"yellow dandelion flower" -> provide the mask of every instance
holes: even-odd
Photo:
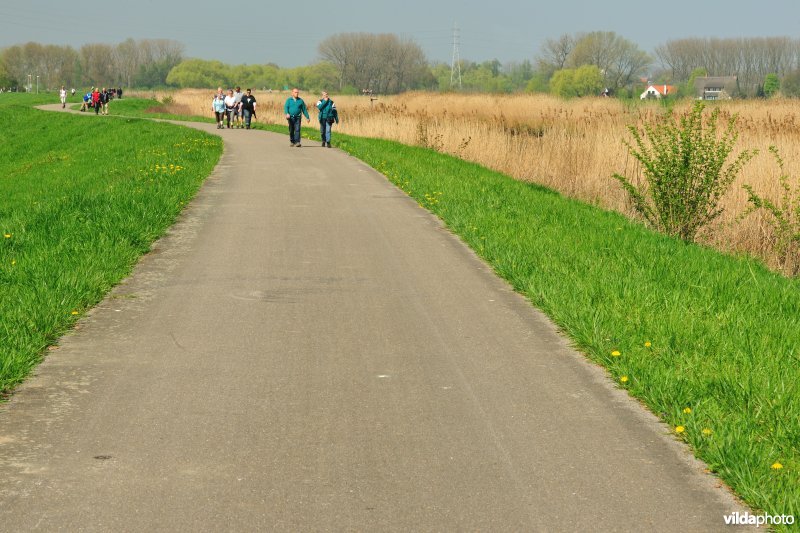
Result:
[[[783,465],[779,462],[775,462],[775,463],[771,465],[771,468],[775,470],[778,470],[783,468]]]
[[[685,427],[680,425],[675,427],[675,432],[678,434],[684,433],[685,431]]]
[[[650,341],[646,341],[644,344],[644,346],[649,348],[650,346],[651,348],[651,343]]]
[[[4,237],[7,239],[12,237],[12,235],[10,234],[4,234]]]
[[[79,313],[78,311],[74,310],[71,313],[71,315],[78,315]]]
[[[618,357],[622,354],[617,350],[615,350],[611,352],[611,355],[614,357]]]
[[[693,410],[689,407],[687,407],[683,409],[683,413],[686,414],[690,414],[692,411]]]
[[[16,264],[16,260],[12,260],[11,263],[12,266]]]
[[[705,436],[709,436],[713,433],[711,429],[707,428],[705,428],[702,430],[702,434]]]
[[[620,378],[620,382],[625,383],[627,383],[629,380],[628,376],[621,376]]]

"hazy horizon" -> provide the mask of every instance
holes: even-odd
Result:
[[[449,0],[436,4],[414,0],[372,3],[343,0],[332,4],[317,2],[298,4],[270,1],[227,14],[231,5],[201,0],[190,3],[148,0],[131,3],[104,3],[98,11],[96,1],[55,2],[51,0],[30,0],[23,4],[0,6],[0,48],[31,41],[47,44],[79,46],[90,43],[116,44],[128,38],[170,38],[185,44],[187,57],[221,61],[228,64],[254,64],[275,63],[283,67],[305,66],[319,59],[317,44],[328,35],[349,32],[392,33],[415,40],[422,48],[430,61],[450,62],[453,49],[453,24],[458,23],[460,37],[459,58],[478,62],[495,59],[505,63],[534,59],[543,41],[567,33],[612,30],[651,54],[656,46],[671,40],[689,37],[727,38],[740,37],[800,36],[800,4],[784,0],[769,3],[769,10],[756,3],[737,0],[699,4],[685,0],[673,0],[667,9],[632,4],[628,7],[595,2],[559,3],[537,6],[516,0],[497,5],[471,0],[456,3]]]

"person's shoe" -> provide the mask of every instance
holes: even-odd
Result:
[[[332,147],[330,142],[327,143],[327,148],[331,148]]]
[[[326,146],[326,142],[323,141],[321,144],[322,147],[325,147]]]
[[[296,146],[296,147],[300,148],[298,147],[301,147],[301,143],[297,143]]]
[[[296,143],[292,142],[290,143],[290,147],[295,147],[296,145]]]

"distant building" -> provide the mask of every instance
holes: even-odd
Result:
[[[668,96],[674,96],[677,92],[677,87],[672,85],[662,84],[654,85],[656,84],[652,84],[647,87],[647,89],[640,95],[640,99],[644,99],[653,98],[659,99]]]
[[[739,96],[739,89],[738,78],[735,76],[716,76],[712,77],[699,77],[695,79],[695,89],[697,98],[703,100],[723,100],[733,98]]]

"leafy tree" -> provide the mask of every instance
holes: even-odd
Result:
[[[526,85],[525,90],[526,92],[545,93],[549,92],[549,83],[552,75],[542,70],[537,70],[533,75]]]
[[[140,65],[139,70],[135,79],[135,85],[141,87],[153,88],[167,85],[167,78],[172,67],[167,61],[162,61],[150,63],[144,65]]]
[[[535,73],[532,63],[528,60],[526,60],[520,63],[511,63],[506,66],[506,72],[514,89],[520,90],[525,89],[528,83],[533,77]]]
[[[603,76],[598,67],[594,65],[584,65],[574,69],[563,69],[554,73],[550,81],[550,89],[553,94],[566,98],[597,95],[604,89],[604,81]]]
[[[771,73],[767,74],[764,80],[763,87],[764,97],[770,98],[778,92],[780,88],[780,81],[776,73]]]
[[[215,88],[219,86],[226,87],[230,85],[230,69],[219,61],[209,61],[198,59],[189,59],[183,61],[170,70],[165,80],[168,85],[184,88]]]
[[[16,81],[11,76],[6,67],[5,60],[5,54],[0,52],[0,87],[7,87],[16,85]]]
[[[584,65],[594,65],[602,72],[605,86],[614,91],[622,87],[627,87],[640,76],[651,63],[651,58],[634,43],[612,32],[592,32],[576,38],[575,46],[570,53],[566,65],[575,68]]]
[[[462,71],[462,84],[465,89],[482,92],[511,92],[513,88],[510,79],[500,74],[500,63],[496,60],[492,60],[476,65],[472,68],[468,68]]]
[[[691,73],[685,85],[680,88],[681,96],[688,97],[696,97],[696,91],[695,84],[698,77],[707,77],[707,70],[704,68],[695,68]]]

